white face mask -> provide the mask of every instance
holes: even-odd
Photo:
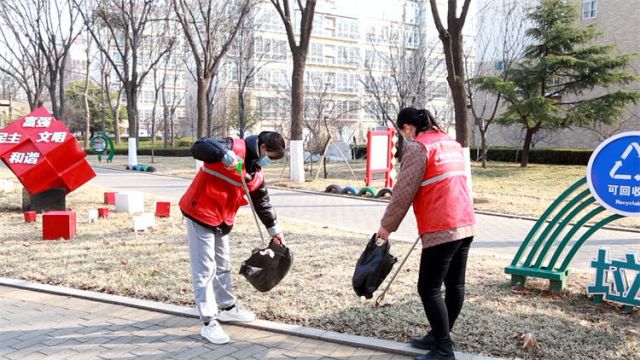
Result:
[[[270,166],[271,160],[267,155],[260,157],[257,163],[257,165],[263,168]]]

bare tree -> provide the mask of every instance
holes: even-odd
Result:
[[[515,0],[495,0],[487,3],[479,12],[478,24],[476,43],[477,52],[474,58],[465,53],[465,71],[470,80],[465,83],[472,116],[480,134],[482,167],[486,169],[488,148],[487,139],[487,132],[502,110],[500,94],[496,95],[482,89],[474,83],[473,78],[500,74],[505,81],[509,73],[507,69],[521,59],[526,45],[526,10],[522,3]]]
[[[282,20],[284,25],[293,60],[291,99],[291,145],[298,144],[301,146],[295,145],[296,149],[290,149],[291,153],[291,180],[298,182],[304,182],[304,164],[302,139],[302,128],[304,116],[304,74],[313,22],[317,0],[305,0],[303,5],[302,0],[297,1],[297,9],[300,13],[299,38],[296,39],[294,27],[296,25],[292,16],[292,8],[288,0],[270,0],[276,9]]]
[[[4,0],[0,7],[0,72],[15,79],[25,94],[31,110],[41,106],[44,101],[44,94],[47,78],[47,73],[44,55],[41,49],[34,40],[32,28],[33,26],[28,15],[33,11],[26,7],[20,0]]]
[[[614,135],[621,132],[625,129],[626,125],[632,123],[636,122],[637,123],[640,119],[640,115],[627,109],[627,113],[618,120],[610,124],[605,123],[596,121],[580,125],[577,127],[588,130],[595,134],[598,142],[601,142]]]
[[[71,47],[83,30],[83,26],[79,19],[79,7],[83,5],[84,0],[76,0],[77,7],[69,0],[58,1],[52,0],[31,0],[27,1],[21,0],[22,7],[25,14],[34,26],[33,39],[43,54],[47,70],[47,86],[51,103],[53,117],[60,119],[64,119],[65,91],[65,71]]]
[[[367,41],[372,45],[370,49],[366,50],[364,61],[359,79],[368,98],[365,107],[367,113],[376,119],[380,126],[395,126],[393,121],[400,110],[405,107],[410,106],[422,108],[437,98],[447,98],[449,93],[438,91],[437,80],[444,74],[442,56],[437,50],[437,43],[429,42],[426,37],[426,30],[424,26],[424,20],[421,10],[410,14],[405,10],[398,22],[393,23],[389,26],[371,28],[367,34]]]
[[[138,97],[139,91],[145,79],[171,49],[175,41],[169,30],[171,24],[169,18],[170,8],[164,1],[142,0],[107,0],[99,2],[90,10],[80,7],[80,0],[73,0],[98,47],[110,64],[113,71],[122,84],[126,99],[126,104],[129,127],[129,165],[137,165],[136,144],[138,133]],[[104,42],[103,32],[107,33],[110,39],[109,43]]]
[[[91,42],[90,38],[87,38],[87,45],[85,51],[85,56],[86,61],[84,79],[84,84],[83,99],[85,114],[85,127],[84,146],[85,150],[89,148],[89,137],[91,125],[91,114],[89,104],[89,85],[91,62]]]
[[[177,18],[182,27],[186,41],[190,48],[193,56],[197,86],[197,137],[206,136],[206,129],[208,109],[207,104],[207,96],[211,81],[221,62],[231,45],[240,27],[244,18],[253,4],[253,0],[240,0],[216,2],[205,0],[172,0]]]
[[[185,92],[178,93],[178,83],[184,84],[184,73],[176,71],[184,59],[180,58],[183,54],[178,47],[167,58],[165,63],[163,75],[164,81],[161,98],[162,102],[163,134],[163,145],[165,148],[175,143],[175,121],[177,108],[183,104],[185,99]]]
[[[448,0],[447,23],[447,28],[445,28],[441,20],[437,4],[437,0],[430,0],[430,4],[436,28],[443,46],[444,53],[447,72],[447,79],[451,92],[454,105],[455,113],[456,139],[462,146],[467,147],[469,143],[469,133],[467,117],[467,99],[465,85],[465,78],[463,40],[462,32],[468,12],[470,6],[471,0],[464,0],[459,17],[457,14],[458,8],[458,0]]]
[[[232,46],[229,56],[227,67],[232,83],[236,90],[238,110],[236,127],[240,138],[244,138],[246,130],[252,126],[253,124],[248,115],[247,102],[248,95],[247,90],[253,83],[255,78],[269,61],[269,56],[271,43],[262,38],[257,35],[258,30],[264,20],[260,15],[257,7],[254,7],[245,18],[240,27],[236,38]]]

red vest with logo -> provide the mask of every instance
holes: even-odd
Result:
[[[196,175],[190,186],[180,200],[179,205],[183,212],[203,223],[213,226],[217,226],[224,222],[229,225],[233,224],[235,216],[239,207],[248,204],[239,171],[226,169],[222,162],[205,163]],[[255,173],[252,180],[246,183],[251,192],[259,188],[264,180],[264,174],[262,168]],[[233,139],[233,145],[232,149],[238,157],[244,159],[246,155],[246,145],[243,139]],[[246,175],[245,163],[243,165],[243,175]]]
[[[414,212],[416,216],[419,233],[434,232],[471,225],[475,223],[475,218],[466,175],[463,151],[460,144],[443,132],[433,130],[419,133],[415,140],[423,145],[427,151],[428,158],[420,189],[413,202]]]

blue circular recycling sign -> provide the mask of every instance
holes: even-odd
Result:
[[[640,131],[633,131],[619,134],[608,139],[599,145],[590,157],[587,170],[587,182],[593,196],[602,206],[620,215],[627,216],[640,216]]]

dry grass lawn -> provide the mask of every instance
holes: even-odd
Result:
[[[85,289],[190,306],[193,304],[185,231],[177,207],[173,205],[171,218],[158,220],[156,229],[146,233],[133,234],[128,214],[113,213],[110,219],[90,225],[86,218],[88,209],[101,206],[103,189],[85,186],[68,196],[66,204],[78,214],[78,237],[71,241],[41,241],[41,216],[36,224],[23,223],[18,191],[0,195],[0,276]],[[467,302],[453,333],[458,351],[513,358],[541,359],[640,359],[640,313],[624,313],[617,306],[592,304],[585,296],[585,286],[592,277],[590,273],[577,273],[571,278],[568,290],[563,296],[552,296],[542,290],[544,283],[533,283],[534,289],[523,292],[512,289],[502,269],[508,260],[472,252],[469,266]],[[424,334],[429,329],[416,291],[419,251],[415,251],[389,294],[390,305],[372,309],[372,301],[357,298],[351,288],[350,281],[354,265],[367,240],[360,235],[288,222],[283,224],[286,237],[295,255],[293,270],[277,288],[266,294],[257,292],[238,275],[235,279],[236,292],[241,302],[265,319],[355,334],[405,341],[411,336]],[[240,263],[259,242],[253,221],[247,212],[241,212],[232,236],[233,269],[238,269]],[[522,349],[513,335],[519,332],[532,332],[540,344],[537,349]],[[393,243],[391,252],[402,257],[410,245],[405,243]],[[0,178],[13,178],[6,170],[0,170]],[[148,209],[152,199],[147,197]]]

